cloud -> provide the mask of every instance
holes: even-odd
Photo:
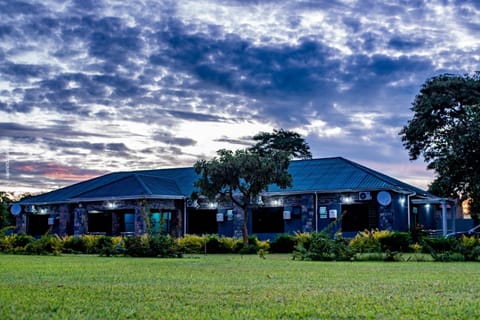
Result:
[[[194,139],[183,137],[174,136],[173,134],[165,131],[161,132],[156,132],[153,136],[154,141],[159,141],[165,144],[169,145],[180,146],[178,147],[193,146],[197,144],[198,143]]]
[[[53,180],[42,182],[42,169],[50,178],[52,169],[72,166],[97,172],[192,164],[199,158],[212,156],[217,148],[246,146],[248,135],[276,128],[295,129],[305,134],[315,156],[343,156],[381,167],[390,162],[393,169],[403,167],[407,157],[399,159],[398,154],[405,154],[397,133],[411,116],[410,105],[423,81],[442,72],[465,74],[479,69],[480,41],[478,37],[480,8],[476,1],[398,1],[392,4],[373,1],[267,1],[202,0],[129,2],[99,1],[0,1],[0,138],[2,153],[9,149],[22,164],[37,161],[41,164],[32,171],[37,185],[52,186]],[[26,184],[26,177],[12,173],[11,179]]]

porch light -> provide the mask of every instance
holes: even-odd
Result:
[[[218,204],[219,203],[214,202],[210,202],[208,205],[208,206],[210,209],[214,209],[217,208]]]
[[[399,199],[399,203],[401,206],[405,206],[404,205],[406,201],[404,197],[400,197]]]

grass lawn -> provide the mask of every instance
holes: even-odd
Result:
[[[223,255],[192,256],[181,259],[163,259],[85,256],[38,256],[0,255],[0,319],[319,319],[323,318],[352,319],[446,319],[469,319],[480,318],[480,263],[400,262],[312,262],[292,261],[289,255],[268,255],[266,259],[261,259],[257,256]]]

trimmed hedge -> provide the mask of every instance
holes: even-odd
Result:
[[[464,237],[459,239],[451,238],[431,238],[423,237],[420,243],[414,242],[410,234],[403,232],[395,232],[373,230],[360,232],[352,239],[345,239],[338,233],[333,239],[325,233],[296,233],[295,235],[281,234],[271,242],[267,241],[261,241],[254,235],[250,235],[248,245],[244,245],[241,239],[211,235],[188,235],[175,239],[164,235],[156,236],[150,235],[127,237],[116,237],[85,235],[79,237],[69,236],[62,238],[55,235],[45,235],[38,239],[24,234],[0,235],[0,252],[24,254],[50,254],[57,255],[62,253],[77,254],[97,254],[105,256],[120,255],[136,257],[179,257],[186,253],[203,254],[231,253],[250,254],[258,254],[264,259],[266,252],[279,253],[293,253],[293,259],[310,260],[377,260],[394,261],[399,260],[402,253],[421,252],[431,255],[435,261],[480,261],[480,239]]]

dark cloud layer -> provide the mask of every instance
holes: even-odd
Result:
[[[398,154],[403,152],[397,132],[410,116],[409,106],[420,86],[426,79],[442,72],[469,73],[480,69],[480,43],[478,39],[480,7],[476,1],[400,1],[385,4],[377,1],[238,1],[234,0],[114,2],[106,1],[18,1],[0,0],[0,138],[3,161],[24,169],[1,174],[0,186],[14,183],[25,186],[35,180],[41,190],[42,176],[51,176],[55,168],[72,168],[79,171],[78,177],[113,170],[124,170],[160,166],[191,165],[197,158],[212,156],[216,145],[245,146],[256,125],[259,130],[282,127],[300,131],[306,136],[315,156],[345,156],[364,163],[406,162],[406,156],[398,161]]]

